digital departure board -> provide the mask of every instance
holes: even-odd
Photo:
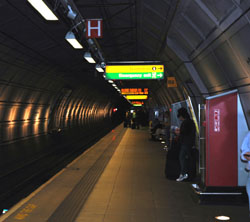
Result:
[[[121,94],[126,95],[147,95],[148,93],[148,88],[121,88]]]
[[[130,102],[134,105],[143,105],[145,103],[142,101],[132,101]]]
[[[137,80],[156,79],[163,79],[164,77],[164,66],[162,65],[106,65],[105,72],[105,78],[108,80]]]

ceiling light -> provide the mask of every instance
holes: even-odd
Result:
[[[58,19],[55,15],[49,8],[42,0],[27,0],[46,20],[58,20]]]
[[[90,52],[85,52],[84,54],[84,58],[90,63],[96,63],[92,56]],[[101,69],[101,66],[100,67]],[[103,71],[102,70],[102,72],[103,72]]]
[[[108,80],[109,83],[113,83],[113,81],[112,80]]]
[[[99,64],[95,64],[97,65],[95,67],[98,72],[104,72],[104,71]]]
[[[77,15],[72,9],[70,5],[68,5],[68,8],[69,10],[67,14],[67,17],[73,20],[74,20]]]
[[[8,209],[3,209],[2,212],[2,214],[4,214],[8,212]]]
[[[75,36],[73,32],[70,31],[66,34],[65,39],[76,49],[82,49],[83,47],[78,41]]]
[[[105,68],[106,67],[106,63],[105,62],[101,62],[101,64],[100,64],[102,68]]]
[[[94,43],[92,39],[87,39],[87,42],[91,45],[95,44]]]

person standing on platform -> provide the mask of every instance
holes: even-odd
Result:
[[[243,161],[247,161],[247,165],[246,170],[247,170],[249,175],[248,176],[247,185],[246,183],[246,188],[248,196],[249,202],[249,217],[250,215],[250,132],[248,132],[243,141],[241,148],[241,158]]]
[[[170,115],[169,111],[166,111],[164,115],[164,122],[165,138],[165,148],[170,148],[171,139],[170,132],[171,123],[170,119]]]
[[[189,174],[188,176],[189,170],[189,164],[192,160],[192,156],[191,154],[192,148],[195,144],[195,137],[196,131],[194,122],[190,117],[187,111],[183,106],[182,108],[178,109],[178,113],[177,116],[182,122],[180,128],[179,141],[180,149],[179,158],[181,171],[178,179],[175,180],[179,182],[189,178]]]

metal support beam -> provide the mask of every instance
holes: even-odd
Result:
[[[198,73],[192,63],[192,62],[188,60],[188,56],[184,53],[184,51],[177,46],[176,45],[171,39],[168,39],[168,45],[183,62],[184,62],[185,66],[193,80],[199,90],[202,94],[208,94],[208,91],[206,87],[202,81]]]
[[[105,21],[113,19],[114,17],[120,14],[133,6],[134,6],[133,2],[132,4],[130,4],[126,7],[120,10],[114,14],[109,17],[103,20]]]
[[[81,2],[77,3],[77,1],[75,1],[79,9],[80,8],[100,8],[111,7],[122,6],[126,6],[131,4],[129,3],[115,3],[111,4],[113,3],[101,4],[89,4],[79,3]]]
[[[208,91],[206,87],[202,81],[199,75],[194,66],[191,62],[187,62],[189,63],[185,63],[185,66],[193,80],[197,87],[201,93],[202,94],[208,94]]]
[[[219,22],[215,16],[214,15],[201,0],[195,0],[195,1],[197,4],[207,15],[217,26],[219,26]]]
[[[191,20],[188,16],[184,15],[182,15],[182,16],[189,25],[196,31],[203,40],[205,40],[206,37],[204,35],[201,31]]]
[[[113,36],[102,43],[103,48],[104,47],[108,47],[111,45],[104,45],[111,42],[112,42],[112,46],[114,47],[113,41],[117,39],[121,36],[127,33],[132,31],[134,28],[135,27],[131,27],[131,28],[124,29],[125,30],[121,32],[117,35]],[[122,30],[123,30],[123,29],[119,29]]]

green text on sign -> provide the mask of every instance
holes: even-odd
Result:
[[[163,79],[164,77],[164,66],[162,65],[106,65],[105,70],[106,75],[106,79],[111,80],[129,80],[148,79]]]
[[[122,79],[126,80],[143,79],[163,79],[164,77],[164,73],[162,72],[153,72],[151,73],[106,73],[106,77],[104,77],[108,80],[118,80]]]

